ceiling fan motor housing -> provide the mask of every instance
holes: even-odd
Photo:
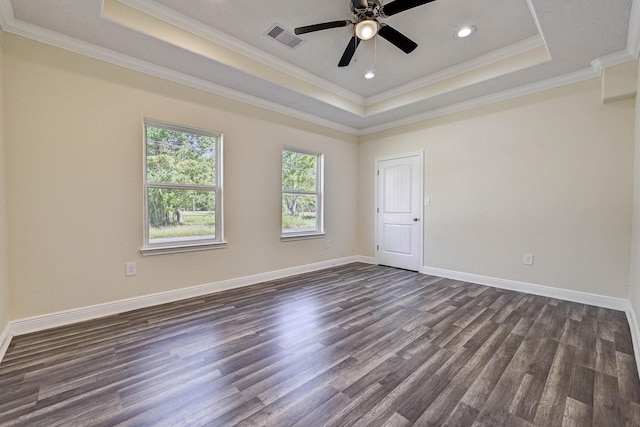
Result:
[[[366,19],[374,19],[382,16],[382,0],[367,0],[368,5],[367,8],[360,9],[354,6],[353,2],[350,2],[351,12],[353,13],[356,23]]]

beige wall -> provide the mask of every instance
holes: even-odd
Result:
[[[3,88],[4,84],[3,73],[3,32],[0,30],[0,334],[4,331],[10,319],[9,314],[9,291],[7,249],[7,219],[5,175],[5,145],[4,134],[3,111]]]
[[[638,89],[635,101],[636,105],[635,140],[635,153],[633,193],[633,226],[631,256],[631,276],[629,294],[629,298],[636,314],[640,314],[640,73],[638,73]]]
[[[6,301],[11,290],[10,319],[17,319],[354,255],[373,256],[374,158],[419,150],[425,153],[425,193],[432,201],[425,209],[424,266],[620,297],[631,295],[637,307],[640,302],[640,283],[628,292],[630,272],[634,122],[640,122],[633,100],[602,105],[599,78],[365,137],[360,139],[7,34],[3,46],[5,105],[6,211],[0,206],[0,263],[7,261],[3,233],[8,234],[9,285],[0,273],[0,321],[8,319]],[[224,132],[225,144],[225,234],[229,244],[226,249],[148,257],[139,256],[142,237],[142,117],[147,117]],[[326,182],[326,227],[331,249],[321,240],[280,242],[280,150],[284,144],[325,152]],[[138,261],[138,276],[125,279],[124,263]],[[523,266],[522,253],[534,253],[535,266]],[[12,227],[1,225],[5,215]]]
[[[11,319],[16,319],[298,266],[356,254],[357,138],[100,62],[18,37],[5,34],[5,102],[12,107],[5,111],[10,255]],[[224,132],[224,204],[226,249],[145,257],[139,255],[142,239],[142,121],[144,117]],[[326,249],[324,239],[284,242],[280,240],[280,165],[282,145],[304,148],[325,153],[325,226],[332,248]],[[138,276],[125,278],[125,262],[138,262]]]
[[[629,273],[633,160],[634,102],[629,100],[602,105],[600,78],[584,82],[365,137],[361,140],[359,160],[359,251],[364,255],[374,255],[374,164],[377,157],[420,150],[425,154],[425,194],[431,201],[424,214],[424,266],[617,297],[627,297]],[[534,253],[534,266],[523,266],[523,253]]]

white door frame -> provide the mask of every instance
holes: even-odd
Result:
[[[418,225],[420,232],[419,254],[420,264],[417,271],[421,272],[424,261],[424,207],[423,203],[424,193],[424,151],[417,151],[408,153],[379,157],[375,158],[374,180],[375,184],[374,227],[374,260],[375,264],[379,264],[379,253],[378,249],[379,245],[378,226],[380,204],[379,195],[379,170],[380,162],[418,156],[419,160],[419,193],[421,196],[419,212],[420,218]]]

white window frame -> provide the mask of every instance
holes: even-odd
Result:
[[[283,182],[281,182],[281,203],[285,194],[313,195],[316,196],[316,230],[292,231],[284,231],[282,228],[282,212],[280,216],[281,220],[281,240],[284,241],[317,238],[321,238],[325,236],[324,225],[324,154],[294,147],[288,146],[284,146],[281,152],[288,151],[308,155],[316,156],[316,191],[301,191],[285,190],[283,187]],[[282,179],[282,154],[281,156],[281,181]]]
[[[223,231],[223,133],[190,127],[147,118],[143,119],[143,183],[144,239],[141,251],[142,255],[153,255],[221,248],[226,247]],[[215,157],[216,185],[196,185],[169,183],[150,183],[147,179],[147,146],[146,133],[147,126],[162,128],[174,131],[187,133],[216,138]],[[178,238],[174,240],[157,243],[149,243],[149,221],[148,198],[149,188],[161,188],[185,190],[200,190],[215,191],[215,239],[190,238]]]

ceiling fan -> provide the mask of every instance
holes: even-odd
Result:
[[[380,23],[378,19],[388,17],[415,7],[429,3],[435,0],[395,0],[385,6],[381,0],[350,0],[350,8],[353,15],[353,20],[344,20],[327,22],[295,28],[293,32],[297,35],[334,28],[345,27],[349,25],[354,25],[354,34],[347,46],[337,66],[342,67],[348,66],[361,40],[368,40],[378,34],[385,39],[406,53],[410,53],[419,45],[387,24]]]

